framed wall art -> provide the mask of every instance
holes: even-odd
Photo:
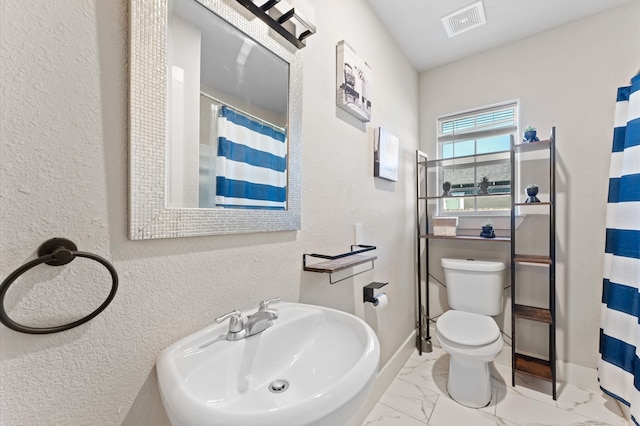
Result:
[[[366,62],[357,56],[354,50],[343,40],[338,43],[336,48],[337,106],[364,122],[371,122],[371,106],[372,70]]]
[[[374,176],[393,181],[398,181],[399,138],[380,127],[374,130]]]

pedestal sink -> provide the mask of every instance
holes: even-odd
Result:
[[[378,339],[372,329],[360,319],[344,312],[318,306],[293,303],[282,303],[275,306],[280,315],[271,327],[260,333],[238,341],[226,341],[228,325],[224,324],[212,326],[185,337],[164,350],[158,359],[157,370],[161,397],[169,418],[174,425],[223,425],[227,426],[292,425],[344,425],[354,415],[365,398],[376,376],[380,352]]]

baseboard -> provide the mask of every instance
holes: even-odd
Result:
[[[416,341],[416,331],[414,330],[406,339],[400,347],[380,370],[377,375],[376,379],[367,397],[356,414],[349,422],[347,426],[359,426],[364,421],[380,398],[397,375],[415,349]]]
[[[597,374],[597,368],[591,368],[564,361],[558,360],[556,365],[558,381],[571,384],[592,390],[600,391]]]

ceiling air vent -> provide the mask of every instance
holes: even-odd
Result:
[[[486,23],[486,19],[483,6],[482,1],[477,1],[477,2],[470,4],[441,18],[443,24],[447,33],[450,38],[454,36],[470,30]]]

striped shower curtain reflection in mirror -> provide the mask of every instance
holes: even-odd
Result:
[[[218,151],[216,167],[216,207],[281,210],[286,210],[287,176],[287,150],[285,133],[266,124],[260,123],[222,105],[218,122]]]

